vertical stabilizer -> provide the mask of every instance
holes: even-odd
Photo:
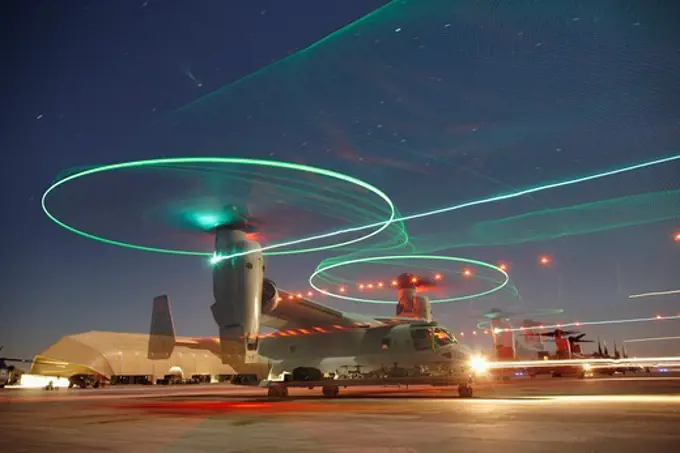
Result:
[[[545,350],[540,332],[541,323],[530,319],[525,319],[521,325],[522,330],[520,334],[515,336],[516,343],[515,346],[515,358],[521,360],[534,360],[539,358],[541,353],[545,352]]]
[[[174,325],[169,300],[167,295],[162,295],[154,298],[151,320],[150,334],[148,348],[148,359],[168,359],[171,355],[174,349],[176,340]]]

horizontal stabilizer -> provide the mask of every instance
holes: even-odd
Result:
[[[167,295],[161,295],[153,299],[153,307],[151,321],[150,334],[148,348],[148,358],[153,360],[168,359],[171,355],[174,349],[176,342],[174,325],[170,307],[169,299]]]

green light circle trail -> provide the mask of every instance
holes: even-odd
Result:
[[[179,166],[173,170],[188,171],[202,170],[199,168],[186,168],[191,165],[201,165],[224,164],[238,166],[258,166],[295,171],[331,178],[335,180],[348,183],[374,194],[382,200],[387,207],[388,216],[387,220],[374,223],[375,227],[361,228],[356,231],[374,230],[359,237],[344,241],[321,246],[264,253],[268,255],[281,255],[296,254],[326,250],[349,245],[373,237],[392,225],[397,212],[390,198],[376,187],[356,178],[340,173],[312,166],[278,161],[229,157],[187,157],[185,158],[170,158],[133,161],[100,166],[78,171],[62,178],[53,183],[43,194],[41,202],[43,211],[54,222],[67,230],[87,238],[112,245],[145,251],[182,255],[205,256],[213,256],[212,252],[153,247],[108,238],[79,229],[61,220],[48,209],[47,199],[56,189],[76,180],[80,180],[92,175],[118,171],[126,169],[135,170],[146,168],[160,168],[171,165]],[[309,242],[315,237],[329,238],[336,235],[319,235],[286,242],[289,246]],[[285,243],[277,243],[275,247],[262,247],[268,249],[286,247]],[[207,217],[203,215],[199,221],[205,223]]]
[[[665,157],[594,174],[542,185],[509,193],[463,203],[447,207],[394,218],[389,222],[401,222],[459,210],[470,207],[502,201],[553,189],[564,187],[624,173],[680,160],[680,154]],[[311,241],[323,239],[335,236],[364,230],[381,226],[381,222],[340,230],[291,241],[284,242],[267,246],[255,251],[265,251],[281,247],[285,247]],[[220,256],[219,259],[228,259],[247,254],[252,252],[239,252],[228,255]]]
[[[381,304],[394,304],[394,299],[388,299],[385,300],[361,298],[343,295],[317,287],[314,281],[316,277],[329,270],[356,264],[367,263],[381,263],[385,261],[430,260],[461,263],[481,267],[495,271],[502,275],[503,280],[491,289],[468,295],[441,299],[431,300],[433,304],[438,303],[453,302],[479,298],[491,294],[504,288],[509,283],[509,276],[505,271],[494,265],[481,261],[466,258],[432,255],[389,255],[385,256],[376,256],[352,259],[334,263],[324,266],[322,263],[309,278],[309,283],[312,288],[323,294],[340,299],[357,302]]]
[[[447,207],[405,216],[396,216],[394,206],[389,198],[384,193],[364,182],[351,177],[327,170],[302,165],[283,162],[252,159],[232,158],[174,158],[120,163],[87,169],[60,179],[47,189],[42,198],[42,208],[49,218],[64,228],[85,237],[114,245],[148,251],[199,256],[213,256],[213,261],[241,256],[252,252],[237,252],[230,255],[217,256],[200,252],[140,246],[119,241],[105,239],[77,229],[62,222],[50,213],[46,205],[47,196],[58,187],[77,178],[114,169],[137,167],[141,165],[154,165],[192,163],[209,163],[213,162],[268,165],[281,168],[307,170],[312,169],[320,174],[357,182],[361,186],[377,194],[390,205],[392,212],[389,220],[310,236],[303,238],[276,243],[253,250],[271,254],[270,250],[292,246],[345,234],[376,228],[376,230],[359,238],[332,245],[333,248],[351,244],[373,236],[384,230],[392,223],[405,221],[453,211],[479,205],[497,202],[548,190],[567,186],[679,160],[680,154],[671,156],[577,178],[542,185],[501,195],[494,196]],[[304,249],[304,251],[317,251],[329,249],[321,247]],[[285,253],[300,253],[300,251],[289,251]]]

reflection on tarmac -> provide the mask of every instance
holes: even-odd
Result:
[[[674,451],[680,443],[680,379],[626,378],[602,379],[542,379],[518,381],[499,381],[476,386],[476,398],[459,400],[455,388],[410,387],[394,388],[359,387],[342,389],[340,399],[321,398],[319,389],[293,389],[288,399],[268,400],[263,389],[219,385],[209,386],[114,388],[69,391],[9,390],[0,392],[0,416],[4,422],[5,444],[20,447],[25,451],[168,451],[268,451],[325,452],[373,451],[543,452],[557,449],[561,452],[615,451],[619,453],[646,451]]]

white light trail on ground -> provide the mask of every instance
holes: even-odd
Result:
[[[582,366],[587,364],[594,368],[614,367],[654,366],[657,364],[680,364],[680,356],[670,356],[668,357],[637,357],[625,359],[591,358],[568,359],[556,360],[538,360],[516,361],[508,361],[488,362],[488,369],[526,368],[550,368],[558,366]]]

